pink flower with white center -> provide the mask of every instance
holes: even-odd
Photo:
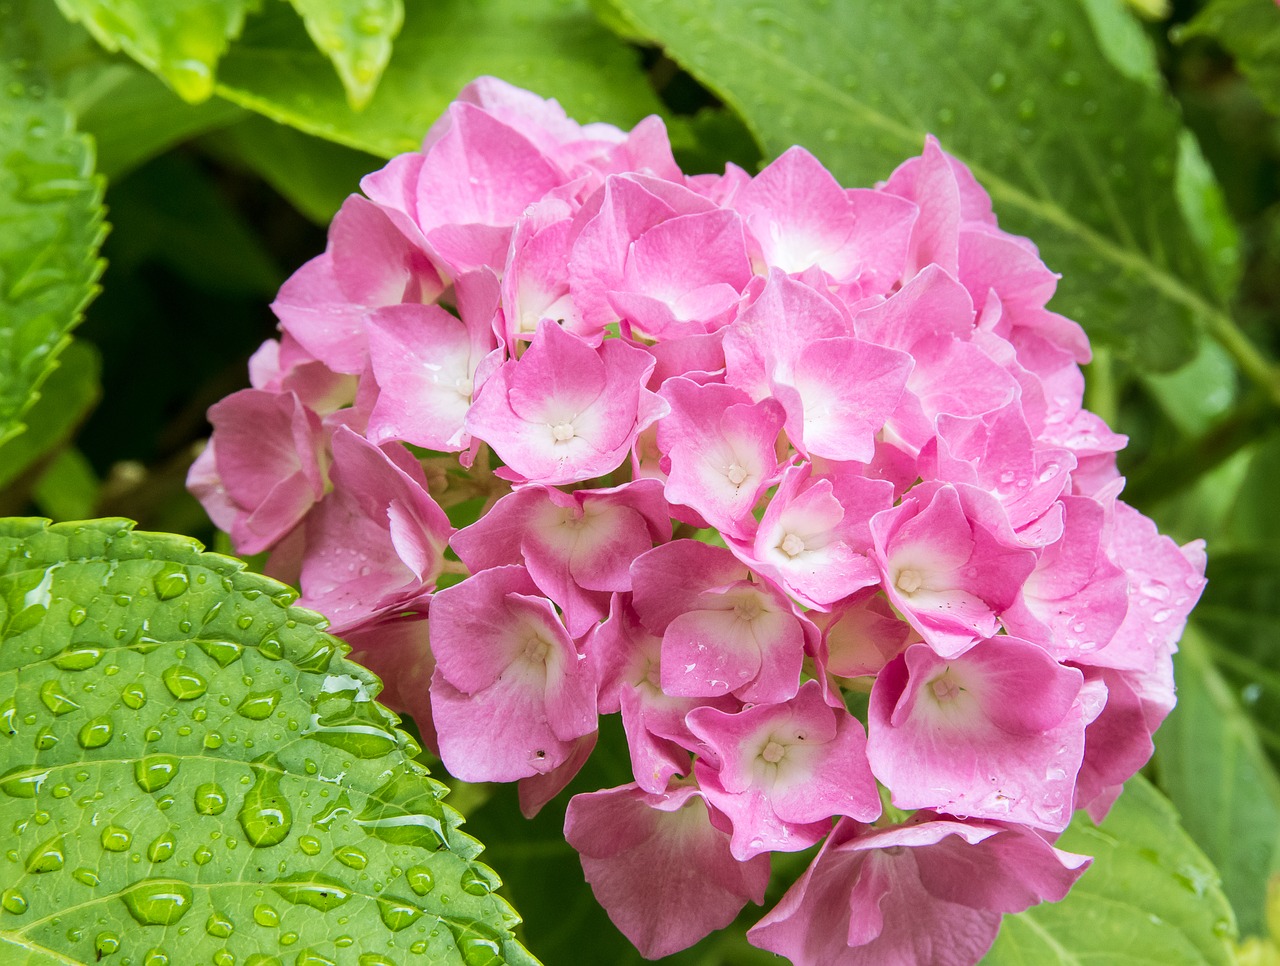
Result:
[[[320,420],[293,392],[277,393],[254,389],[240,390],[211,407],[209,414],[215,435],[190,470],[187,484],[220,527],[229,532],[239,553],[259,553],[284,537],[323,496],[326,483],[326,459]]]
[[[1013,821],[1060,833],[1071,819],[1076,777],[1082,758],[1086,725],[1098,715],[1105,700],[1105,688],[1095,683],[1084,687],[1082,672],[1059,664],[1042,647],[1002,635],[988,639],[959,656],[944,660],[923,644],[912,645],[877,675],[868,714],[868,756],[875,776],[890,788],[895,806],[906,809],[933,808],[956,815]]]
[[[761,904],[769,876],[769,859],[762,855],[742,863],[730,852],[730,836],[715,825],[703,796],[694,785],[678,786],[662,794],[648,794],[634,784],[575,796],[568,804],[564,837],[580,854],[584,873],[596,897],[614,923],[646,958],[657,959],[689,946],[732,921],[748,900]]]
[[[498,475],[511,480],[555,484],[571,483],[606,474],[623,463],[638,433],[666,411],[662,400],[643,386],[655,362],[645,350],[614,339],[595,349],[551,322],[543,321],[530,347],[518,361],[509,361],[495,371],[466,415],[465,430],[488,443],[507,465]]]
[[[667,474],[665,492],[668,503],[689,505],[709,524],[729,536],[745,538],[755,526],[752,509],[780,470],[775,445],[785,417],[779,404],[769,399],[754,404],[746,394],[730,386],[715,384],[701,385],[681,376],[665,382],[661,394],[672,412],[658,423],[657,440]]]
[[[284,330],[333,371],[358,375],[365,367],[369,353],[364,316],[369,309],[406,302],[433,302],[444,286],[434,265],[416,242],[407,237],[389,212],[374,202],[355,194],[347,199],[331,224],[327,251],[298,269],[283,285],[272,307]]]
[[[924,486],[897,506],[877,514],[870,521],[876,558],[882,572],[882,584],[890,601],[938,654],[948,658],[962,653],[980,639],[994,635],[1000,626],[998,615],[1012,603],[1027,576],[1034,570],[1036,559],[1032,551],[1004,549],[986,531],[966,518],[954,487],[941,485],[929,496]]]
[[[797,966],[973,966],[995,941],[1002,915],[1019,912],[1042,901],[1060,901],[1092,861],[1088,857],[1058,850],[1029,829],[997,822],[963,822],[922,811],[903,824],[882,829],[871,828],[849,819],[842,819],[804,875],[747,934],[753,945],[785,956]]]
[[[631,590],[630,563],[655,544],[671,538],[670,516],[657,480],[637,480],[618,488],[567,492],[534,483],[503,497],[483,518],[455,535],[450,545],[472,572],[502,565],[523,563],[540,590],[559,605],[571,635],[579,637],[608,612],[610,593]]]
[[[396,305],[375,311],[369,318],[369,337],[372,371],[380,391],[369,419],[367,436],[376,443],[400,440],[444,453],[468,449],[470,437],[463,427],[476,390],[501,363],[503,355],[496,345],[491,325],[497,306],[498,281],[487,269],[458,278],[455,284],[462,316],[461,320],[436,305]]]
[[[335,634],[364,623],[368,619],[408,605],[433,591],[444,564],[443,551],[453,530],[445,514],[428,493],[419,467],[407,461],[407,470],[379,448],[343,426],[333,436],[332,490],[305,520],[306,550],[301,569],[302,604],[327,614]]]
[[[503,342],[510,346],[533,337],[541,320],[553,321],[593,344],[598,344],[604,331],[584,324],[571,297],[564,267],[568,257],[572,210],[569,204],[559,199],[549,199],[531,206],[516,224],[502,280]]]
[[[843,709],[828,706],[817,681],[807,681],[793,699],[777,705],[757,704],[733,715],[711,708],[694,708],[686,718],[689,728],[706,743],[708,754],[696,763],[695,774],[706,799],[727,817],[732,827],[731,852],[742,861],[767,851],[799,851],[821,840],[830,830],[830,817],[842,814],[868,823],[880,815],[882,803],[866,757],[866,736],[861,724]]]
[[[869,555],[872,541],[868,521],[876,513],[893,505],[893,484],[844,472],[828,477],[814,478],[810,464],[788,467],[761,520],[751,545],[729,540],[730,549],[759,573],[771,578],[802,603],[821,610],[864,587],[880,582],[880,572]]]
[[[916,209],[911,203],[888,194],[867,190],[845,190],[812,154],[800,147],[789,148],[737,192],[730,204],[744,216],[756,242],[764,264],[794,275],[816,265],[838,283],[863,282],[864,291],[885,291],[901,274]]]
[[[697,707],[708,707],[730,712],[739,710],[742,703],[729,696],[714,698],[692,698],[667,695],[660,687],[661,637],[648,632],[623,594],[614,594],[608,620],[598,626],[586,642],[585,650],[595,665],[599,684],[598,703],[601,714],[621,713],[636,783],[647,792],[663,793],[674,776],[691,774],[690,752],[699,749],[700,743],[686,725],[686,713]]]
[[[661,636],[661,688],[666,694],[690,697],[714,697],[730,693],[747,702],[778,702],[796,694],[807,640],[818,636],[812,624],[798,614],[790,601],[768,582],[751,582],[749,571],[726,551],[695,541],[681,540],[652,549],[632,563],[634,606],[648,630]]]
[[[437,663],[431,686],[432,704],[442,759],[452,774],[467,781],[510,781],[551,771],[575,753],[575,740],[596,730],[596,689],[589,662],[578,651],[553,609],[522,567],[506,566],[485,570],[435,595],[431,608],[431,644]]]

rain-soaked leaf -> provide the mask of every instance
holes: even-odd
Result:
[[[482,846],[457,828],[462,817],[441,800],[444,790],[413,757],[419,750],[376,699],[376,677],[345,658],[346,646],[323,632],[320,616],[292,606],[294,592],[182,537],[137,533],[123,520],[50,525],[44,520],[0,521],[0,678],[0,826],[6,830],[6,857],[0,864],[0,960],[18,961],[170,963],[292,963],[376,966],[413,962],[487,966],[534,963],[510,933],[519,918],[493,891],[499,879],[475,859]]]

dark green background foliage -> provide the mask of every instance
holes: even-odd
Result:
[[[1064,276],[1052,306],[1089,330],[1097,357],[1088,370],[1088,405],[1129,436],[1126,497],[1180,541],[1208,540],[1210,584],[1178,656],[1180,705],[1157,736],[1157,755],[1101,830],[1081,818],[1064,845],[1099,856],[1066,902],[1008,920],[989,962],[1277,962],[1268,926],[1267,887],[1280,869],[1280,12],[1273,0],[0,0],[0,516],[129,517],[225,549],[182,481],[207,429],[204,412],[246,382],[246,357],[274,331],[267,304],[285,277],[324,246],[324,225],[361,176],[398,151],[412,149],[458,89],[481,72],[557,98],[578,119],[630,125],[653,111],[665,116],[679,160],[690,171],[720,170],[729,159],[752,170],[793,143],[805,144],[847,185],[870,185],[918,151],[927,132],[974,169],[990,192],[1002,225],[1036,241],[1047,264]],[[506,939],[514,915],[496,897],[482,894],[496,879],[473,863],[474,840],[452,831],[453,851],[432,854],[437,892],[405,891],[415,845],[383,842],[358,822],[387,767],[415,782],[414,805],[457,823],[385,714],[356,696],[372,694],[368,675],[336,655],[328,671],[310,672],[291,650],[284,661],[263,658],[265,628],[291,612],[226,558],[198,555],[189,542],[132,535],[119,526],[2,532],[0,667],[18,683],[2,773],[24,912],[0,903],[0,942],[59,904],[102,896],[107,924],[72,921],[22,935],[88,961],[136,928],[123,898],[137,877],[190,883],[200,959],[211,960],[225,946],[241,963],[262,927],[252,919],[261,902],[298,917],[298,945],[333,914],[288,900],[272,882],[295,874],[330,874],[350,891],[351,935],[381,935],[380,891],[413,903],[423,917],[390,937],[440,945],[445,962],[460,934],[432,895],[474,905],[479,947]],[[530,823],[519,816],[512,790],[458,786],[451,797],[527,922],[513,927],[547,963],[634,961],[637,957],[595,904],[560,829],[566,794]],[[284,715],[304,728],[319,697],[309,680],[343,674],[353,689],[344,713],[374,716],[366,723],[390,738],[368,760],[311,736],[257,761],[272,720],[257,721],[167,687],[165,670],[178,665],[217,683],[207,694],[263,690],[242,681],[284,674],[301,695]],[[304,748],[350,760],[351,814],[324,829],[314,861],[295,846],[321,806]],[[252,848],[238,819],[257,787],[278,774],[295,829],[285,843]],[[180,762],[170,811],[101,756],[174,755]],[[124,790],[97,806],[123,827],[137,807],[131,846],[119,854],[83,833],[79,802],[99,787]],[[775,962],[746,945],[739,927],[711,937],[671,961],[692,964]],[[571,792],[627,780],[616,721]],[[179,825],[171,873],[123,859]],[[145,741],[152,720],[121,705],[133,681],[143,681],[162,738]],[[141,619],[171,617],[178,630],[142,647],[132,635]],[[83,590],[109,556],[121,556],[110,599]],[[291,617],[290,648],[320,647],[314,616]],[[217,617],[200,631],[181,631],[225,595],[225,613],[251,618],[247,628]],[[175,560],[191,582],[169,601],[155,580]],[[806,855],[776,861],[771,899],[803,868]],[[84,543],[91,561],[51,572],[49,565]],[[107,745],[85,748],[71,736],[117,728]],[[242,646],[224,667],[199,641]],[[64,738],[35,754],[41,730],[54,720]],[[357,847],[366,857],[365,879],[336,853]],[[222,812],[201,813],[215,783],[226,793]],[[259,875],[245,856],[273,855]],[[16,563],[23,551],[41,558],[31,569]],[[215,751],[204,744],[215,730],[226,740]]]

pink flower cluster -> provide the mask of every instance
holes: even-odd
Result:
[[[794,147],[753,176],[731,164],[723,175],[683,175],[656,116],[629,131],[575,123],[555,104],[490,78],[468,86],[415,151],[366,177],[333,220],[327,249],[286,282],[274,307],[284,333],[251,360],[252,386],[212,407],[213,439],[191,472],[190,486],[244,554],[270,550],[269,571],[300,582],[303,603],[325,613],[388,684],[387,699],[412,713],[452,774],[469,781],[516,781],[529,814],[567,785],[594,748],[599,714],[621,714],[635,781],[572,798],[565,831],[601,904],[646,957],[683,949],[764,897],[771,854],[822,846],[809,868],[748,936],[799,964],[973,964],[993,942],[1001,915],[1063,897],[1089,861],[1051,846],[1079,807],[1099,819],[1152,750],[1151,735],[1174,704],[1170,654],[1203,584],[1202,546],[1178,547],[1121,500],[1114,455],[1126,442],[1080,404],[1088,343],[1078,324],[1045,308],[1057,282],[1028,241],[999,230],[987,194],[933,139],[875,188],[844,189],[808,151]],[[476,521],[455,532],[442,506]],[[437,590],[442,573],[470,576]]]

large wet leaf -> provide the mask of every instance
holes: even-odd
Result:
[[[0,385],[0,461],[6,460],[5,443],[22,431],[22,419],[54,365],[84,307],[97,292],[96,282],[103,268],[97,251],[104,234],[101,180],[93,175],[93,148],[89,139],[77,133],[66,105],[50,95],[38,78],[11,72],[7,66],[0,66]],[[0,32],[9,27],[6,15],[0,10]]]
[[[609,0],[635,32],[649,38],[742,114],[770,156],[800,143],[818,155],[846,185],[866,185],[886,177],[901,160],[920,151],[928,131],[968,164],[993,197],[1002,226],[1033,238],[1049,266],[1064,275],[1052,307],[1080,321],[1095,339],[1114,346],[1143,369],[1173,369],[1192,355],[1196,320],[1222,326],[1204,253],[1182,217],[1177,194],[1181,126],[1176,109],[1156,82],[1150,46],[1116,0],[1031,4],[1018,0],[860,0],[854,3],[803,0]]]
[[[1231,941],[1236,931],[1232,909],[1221,890],[1216,870],[1181,827],[1175,809],[1147,782],[1139,776],[1130,780],[1115,807],[1099,827],[1080,812],[1055,846],[1094,857],[1094,862],[1062,902],[1038,905],[1022,914],[1006,917],[993,949],[983,961],[984,966],[1074,966],[1081,963],[1177,964],[1233,964]]]
[[[27,950],[64,962],[311,964],[370,966],[419,962],[486,966],[534,962],[510,934],[519,917],[493,891],[498,878],[475,860],[481,845],[457,829],[461,817],[441,801],[443,787],[412,759],[419,749],[375,699],[377,678],[344,658],[345,646],[322,631],[322,617],[291,606],[292,591],[180,536],[134,533],[126,520],[48,526],[44,520],[0,522],[0,676],[0,824],[8,835],[0,870],[0,946],[6,963]]]
[[[428,128],[467,82],[486,73],[557,99],[580,121],[605,121],[628,126],[661,108],[639,68],[635,53],[597,23],[584,0],[435,0],[409,5],[389,63],[371,101],[362,112],[353,111],[330,66],[312,44],[297,17],[281,4],[272,4],[246,26],[244,35],[224,60],[219,75],[219,93],[237,103],[307,132],[385,157],[417,148]]]

